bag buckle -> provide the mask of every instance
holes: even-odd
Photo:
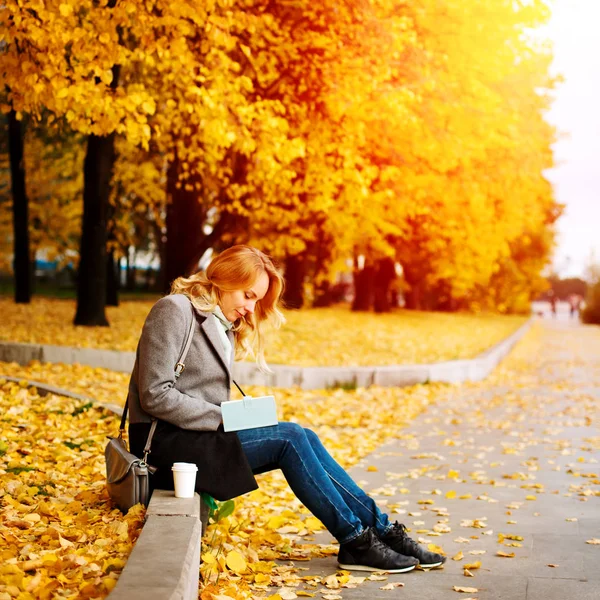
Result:
[[[177,379],[181,374],[184,371],[185,367],[184,363],[178,362],[176,365],[175,372],[174,374]]]

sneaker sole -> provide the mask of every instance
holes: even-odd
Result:
[[[418,566],[423,569],[431,569],[436,568],[443,565],[445,563],[440,561],[440,562],[429,564],[419,564]]]
[[[338,563],[338,566],[342,569],[347,570],[360,571],[379,572],[383,572],[392,574],[401,573],[407,572],[415,569],[416,565],[412,565],[404,568],[398,569],[387,569],[377,568],[359,565]]]

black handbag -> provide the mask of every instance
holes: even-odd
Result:
[[[157,470],[147,462],[152,440],[158,420],[153,419],[146,443],[143,452],[143,458],[139,458],[129,451],[123,438],[128,409],[128,398],[122,414],[119,433],[117,437],[108,436],[109,441],[105,448],[106,478],[106,485],[108,493],[112,501],[124,514],[133,506],[139,503],[147,507],[150,493],[149,476]],[[195,318],[193,314],[190,327],[181,356],[174,369],[175,383],[185,368],[184,362],[192,341],[195,324]]]

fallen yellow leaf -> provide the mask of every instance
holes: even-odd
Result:
[[[399,587],[404,587],[404,583],[400,582],[391,582],[379,588],[380,590],[384,590],[386,591],[395,589]]]
[[[427,547],[429,551],[445,555],[445,553],[443,549],[439,546],[433,543],[431,543],[427,545]]]
[[[237,573],[240,574],[245,572],[247,568],[247,564],[245,559],[238,551],[232,550],[227,554],[226,559],[226,563],[228,568]]]

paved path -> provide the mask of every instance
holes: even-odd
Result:
[[[411,536],[440,545],[449,557],[444,570],[390,576],[386,581],[368,581],[355,588],[333,591],[345,598],[417,598],[421,600],[465,599],[492,600],[600,600],[600,546],[585,543],[600,537],[600,328],[584,327],[566,321],[543,321],[534,328],[486,382],[453,387],[397,440],[382,447],[351,470],[352,475],[396,518],[412,529]],[[332,574],[333,558],[310,561],[308,573]],[[463,575],[464,564],[481,561],[481,568],[471,570],[473,577]],[[389,591],[379,589],[389,582],[402,582],[405,586]],[[458,593],[452,586],[477,588],[476,592]],[[519,536],[499,544],[499,534]],[[497,556],[497,552],[514,553],[514,558]],[[318,541],[329,542],[332,536],[321,534]],[[461,560],[452,560],[460,551],[465,557]],[[370,465],[378,468],[377,472],[366,470]]]

